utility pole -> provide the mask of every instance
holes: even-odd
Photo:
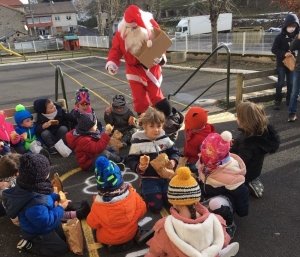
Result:
[[[34,36],[37,37],[36,33],[36,29],[34,21],[33,12],[33,10],[31,8],[31,0],[28,0],[30,12],[31,13],[31,17],[33,25],[34,32]]]
[[[102,13],[101,0],[99,0],[97,1],[98,13],[98,31],[100,35],[103,35],[102,17]]]

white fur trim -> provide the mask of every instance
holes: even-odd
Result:
[[[210,214],[206,220],[202,223],[194,224],[188,224],[181,221],[175,218],[171,215],[167,217],[164,226],[166,233],[171,241],[186,255],[192,257],[205,257],[216,256],[223,246],[224,242],[224,234],[222,226],[220,222],[214,214]]]
[[[109,65],[112,65],[115,70],[118,70],[118,66],[112,61],[108,61],[106,64],[105,69],[107,70]]]
[[[137,23],[136,22],[128,23],[127,23],[124,18],[124,25],[127,27],[132,28],[137,26]]]
[[[165,54],[164,55],[163,53],[162,58],[164,61],[164,66],[167,62],[167,58]]]
[[[161,85],[162,77],[161,75],[159,79],[155,79],[157,78],[149,71],[151,70],[147,70],[146,73],[146,74],[153,83],[158,87],[162,86]]]
[[[148,48],[152,47],[152,43],[153,45],[152,40],[147,40],[147,46]]]
[[[126,76],[127,80],[131,80],[136,81],[144,85],[145,86],[147,86],[147,82],[146,82],[143,80],[137,75],[130,74],[126,74]]]
[[[232,133],[228,131],[225,131],[221,133],[221,136],[224,141],[229,142],[232,138]]]

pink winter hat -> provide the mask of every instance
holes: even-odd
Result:
[[[229,153],[232,136],[231,132],[227,131],[225,131],[220,134],[216,133],[210,133],[205,139],[202,144],[201,151],[201,158],[203,163],[207,166],[215,164],[222,161],[223,159],[227,157]]]

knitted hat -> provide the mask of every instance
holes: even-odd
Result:
[[[34,189],[47,180],[47,177],[50,173],[50,165],[48,159],[44,156],[40,154],[34,154],[24,153],[20,158],[19,175],[17,178],[17,184],[20,188],[27,189]]]
[[[97,188],[99,192],[103,193],[107,191],[113,191],[117,189],[124,183],[123,180],[121,172],[118,166],[113,162],[109,160],[105,157],[102,156],[97,159],[95,165],[96,167],[95,171],[95,175],[97,183]]]
[[[126,105],[126,101],[124,96],[122,94],[118,94],[114,96],[113,99],[112,106],[115,107],[124,107]]]
[[[96,123],[97,118],[93,112],[91,113],[81,113],[80,110],[75,110],[73,114],[74,114],[74,116],[77,120],[76,132],[77,131],[88,132]]]
[[[172,107],[170,101],[167,101],[169,100],[165,98],[155,104],[155,108],[160,111],[164,113],[165,117],[171,116],[170,115],[172,111]]]
[[[24,120],[28,118],[34,119],[33,118],[33,117],[31,113],[27,110],[25,108],[23,105],[20,104],[15,107],[15,109],[16,111],[14,115],[14,119],[17,125],[18,125],[19,127],[23,120]]]
[[[41,98],[34,101],[34,109],[37,113],[41,113],[46,114],[46,103],[47,99],[45,98]]]
[[[191,107],[185,116],[185,130],[189,130],[192,129],[194,130],[203,128],[206,124],[208,119],[207,114],[208,111],[200,107]]]
[[[124,15],[124,22],[126,27],[130,27],[130,28],[138,26],[146,29],[148,33],[148,37],[147,46],[150,47],[152,46],[151,36],[152,32],[151,34],[152,25],[149,19],[150,18],[145,16],[147,16],[147,13],[141,10],[135,5],[131,5],[125,10]]]
[[[19,154],[6,154],[8,155],[4,155],[0,160],[0,179],[8,178],[14,176],[19,170],[19,164],[21,155]]]
[[[230,145],[232,137],[232,136],[231,132],[227,131],[223,131],[220,135],[216,133],[210,133],[205,139],[202,144],[201,151],[201,159],[204,164],[204,165],[208,166],[216,164],[220,162],[224,159],[229,155]]]
[[[76,89],[75,96],[75,105],[80,104],[85,104],[83,103],[90,104],[90,97],[89,90],[87,88],[83,87],[81,88],[77,90]]]
[[[168,192],[167,194],[168,200],[171,204],[176,205],[190,205],[196,203],[200,201],[201,191],[199,186],[196,180],[192,177],[190,169],[187,167],[182,167],[178,169],[177,168],[176,174],[171,180],[169,183]]]

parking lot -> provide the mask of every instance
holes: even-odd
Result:
[[[250,212],[248,217],[242,218],[236,217],[237,230],[233,241],[240,242],[240,253],[236,256],[249,257],[267,257],[298,256],[300,248],[299,243],[299,183],[300,179],[299,164],[299,156],[300,152],[299,143],[299,122],[287,123],[287,112],[284,106],[280,111],[273,111],[271,103],[266,103],[266,110],[270,121],[278,130],[282,140],[282,144],[278,152],[266,157],[263,172],[261,179],[265,187],[265,196],[261,199],[250,197]],[[104,68],[106,60],[94,58],[50,62],[30,63],[16,65],[0,66],[1,104],[1,109],[12,108],[18,104],[32,105],[34,100],[42,96],[54,100],[55,68],[58,64],[63,69],[69,110],[73,107],[75,90],[82,86],[86,86],[91,91],[91,103],[98,117],[103,123],[103,112],[115,94],[120,93],[124,94],[130,108],[132,108],[131,95],[125,76],[124,64],[120,69],[118,74],[114,77],[108,74]],[[68,193],[68,198],[75,202],[85,198],[92,204],[92,196],[97,194],[96,185],[93,172],[80,171],[73,153],[67,159],[57,155],[52,157],[51,176],[57,171],[64,183],[64,188]],[[212,105],[218,99],[225,98],[225,82],[213,88],[196,103],[210,110],[210,122],[215,125],[219,133],[225,130],[231,131],[235,137],[238,133],[235,119],[233,113],[223,111]],[[171,98],[173,106],[181,110],[214,81],[224,77],[224,74],[209,72],[201,72],[176,96]],[[82,224],[85,239],[84,256],[114,256],[119,257],[123,256],[134,257],[143,256],[147,251],[147,245],[136,246],[129,251],[117,254],[109,254],[106,248],[95,241],[93,232],[83,219]],[[32,254],[18,251],[15,246],[20,239],[19,228],[13,225],[7,217],[0,218],[0,225],[2,229],[0,236],[1,256],[35,256]],[[164,80],[162,88],[165,95],[174,92],[190,75],[192,71],[163,68]],[[142,221],[145,228],[151,228],[159,218],[168,214],[167,209],[158,214],[147,213]],[[123,174],[124,180],[138,189],[138,176],[127,168]],[[182,152],[184,141],[184,134],[181,130],[176,145]],[[230,95],[234,94],[235,79],[232,75]],[[128,148],[121,151],[120,155],[127,155]],[[60,88],[58,98],[62,97]],[[75,256],[71,253],[65,256]]]

